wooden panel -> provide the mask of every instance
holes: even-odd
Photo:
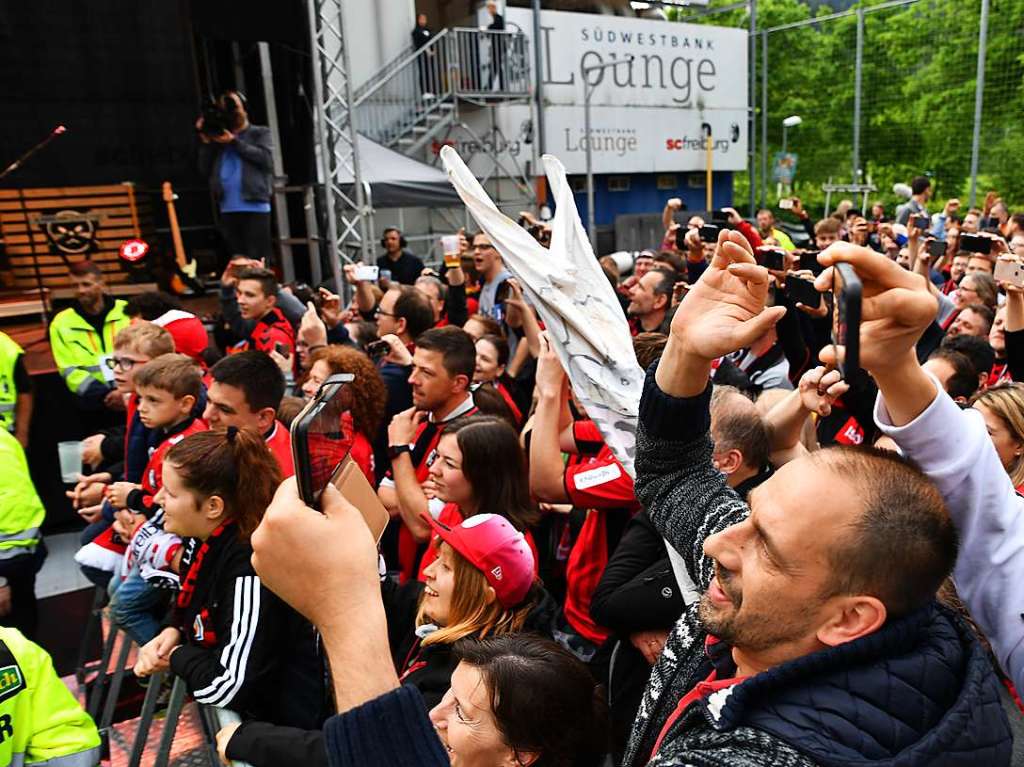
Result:
[[[43,232],[34,232],[30,235],[26,234],[11,235],[4,233],[4,243],[8,250],[13,246],[27,245],[31,242],[37,246],[41,245],[48,250],[49,246],[49,240]],[[135,236],[135,229],[130,226],[115,227],[101,226],[101,235],[96,238],[98,240],[115,241],[119,242]]]
[[[17,199],[22,196],[26,198],[51,197],[69,197],[91,195],[127,194],[128,184],[114,184],[96,186],[53,188],[35,188],[19,190],[13,189],[0,189],[0,200],[9,199]]]
[[[28,199],[22,200],[0,201],[0,211],[19,211],[25,209],[30,211],[69,207],[93,207],[111,205],[123,205],[126,201],[127,195],[114,196],[82,197]]]

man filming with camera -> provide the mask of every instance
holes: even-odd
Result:
[[[229,257],[241,255],[270,264],[271,248],[270,202],[272,193],[272,139],[269,127],[252,125],[249,121],[244,95],[236,91],[227,91],[205,109],[195,125],[201,142],[199,149],[199,169],[207,178],[219,205],[221,233],[227,247]]]

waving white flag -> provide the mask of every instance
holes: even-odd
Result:
[[[636,361],[629,328],[613,289],[594,255],[581,222],[562,163],[551,154],[542,158],[556,204],[550,248],[543,247],[525,230],[498,209],[455,150],[447,145],[440,152],[451,182],[482,230],[486,233],[540,315],[576,395],[629,475],[634,477],[635,434],[644,373]]]

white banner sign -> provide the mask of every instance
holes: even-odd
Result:
[[[584,174],[586,146],[590,141],[595,173],[700,171],[706,167],[705,129],[711,127],[713,169],[733,171],[746,169],[748,76],[747,31],[739,29],[556,11],[542,11],[540,48],[543,56],[542,78],[545,113],[546,151],[558,154],[569,174]],[[498,124],[507,138],[519,145],[515,158],[521,163],[531,158],[532,147],[516,141],[531,110],[526,104],[498,108]],[[534,65],[533,15],[530,9],[510,8],[506,19],[530,37],[530,66]],[[585,76],[594,89],[591,96],[591,136],[584,129],[584,69],[597,65],[629,59],[633,60]],[[468,113],[466,122],[478,136],[487,133],[489,115]],[[464,136],[452,135],[453,143],[464,155],[473,156]],[[470,161],[470,167],[479,172],[478,163]]]

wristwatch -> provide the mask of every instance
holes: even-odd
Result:
[[[401,444],[388,447],[388,454],[390,459],[393,460],[403,453],[411,453],[411,447],[407,444]]]

